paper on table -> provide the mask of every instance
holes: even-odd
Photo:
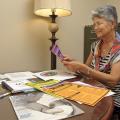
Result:
[[[114,95],[116,93],[110,90],[105,96],[105,97]]]
[[[44,87],[49,86],[55,85],[59,83],[59,81],[57,80],[50,80],[46,81],[37,79],[38,80],[33,80],[25,84],[29,86],[37,89],[40,90]]]
[[[60,85],[52,88],[46,89],[48,88],[42,90],[45,91],[47,93],[56,94],[54,95],[60,96],[64,98],[65,98],[76,101],[77,102],[81,102],[85,104],[87,104],[93,106],[103,98],[109,91],[108,89],[95,87],[91,86],[77,85],[78,84],[68,83],[64,83]]]
[[[84,83],[85,82],[78,81],[74,81],[76,82],[72,82],[72,83],[80,85],[88,86],[92,86],[92,85]]]
[[[75,84],[78,84],[78,85],[84,85],[84,86],[92,86],[92,85],[89,84],[86,84],[86,83],[80,81],[71,82]],[[112,95],[115,94],[113,91],[110,90],[105,96],[106,98],[107,96],[111,96]],[[96,87],[96,86],[93,86],[93,87]],[[97,87],[98,88],[98,87]]]
[[[29,86],[25,85],[25,84],[29,82],[28,80],[15,80],[17,81],[13,80],[15,81],[3,81],[2,84],[7,88],[14,93],[21,92],[26,92],[35,91],[35,89]]]
[[[56,80],[62,80],[60,81],[68,79],[75,78],[76,76],[70,73],[64,71],[56,70],[47,70],[49,71],[38,72],[33,75],[38,76],[36,77],[40,78],[46,81],[47,80],[53,79]]]
[[[8,73],[4,74],[8,79],[13,80],[23,80],[27,79],[36,78],[33,74],[32,72],[26,71],[27,72],[22,72]]]
[[[109,90],[102,88],[98,88],[86,86],[82,86],[81,88],[80,86],[79,93],[78,94],[71,97],[69,98],[72,100],[79,101],[85,104],[87,104],[93,106],[98,102],[107,94]]]

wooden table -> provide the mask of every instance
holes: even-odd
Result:
[[[93,107],[83,104],[74,103],[76,104],[76,105],[82,109],[85,113],[80,115],[65,119],[68,120],[109,120],[112,114],[114,106],[113,104],[113,100],[111,96],[107,97],[105,97],[98,103]],[[14,111],[10,101],[9,98],[10,97],[6,97],[2,99],[0,99],[0,120],[18,120],[16,115]],[[104,87],[103,85],[98,82],[94,80],[82,80],[85,82],[96,86],[100,86]],[[0,94],[2,94],[6,92],[5,88],[4,90],[3,88],[0,92]],[[74,78],[76,79],[71,79],[72,81],[75,80],[79,80],[79,78]]]

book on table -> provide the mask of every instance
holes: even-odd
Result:
[[[36,93],[32,93],[21,95],[15,95],[10,97],[10,100],[12,104],[16,114],[19,120],[58,120],[70,117],[77,115],[83,114],[85,112],[82,110],[73,103],[67,100],[54,97],[50,95],[46,94],[42,92],[34,92]]]
[[[24,85],[30,81],[28,80],[15,80],[13,81],[2,81],[2,85],[4,86],[13,93],[24,92],[31,92],[37,90],[34,88],[26,85]]]

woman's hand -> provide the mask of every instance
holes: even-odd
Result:
[[[83,65],[83,64],[73,59],[68,56],[64,55],[64,57],[62,61],[61,61],[67,69],[73,72],[75,72],[80,71],[80,70]]]
[[[64,55],[64,57],[62,61],[70,61],[68,62],[73,61],[75,60],[66,55]]]
[[[80,67],[81,68],[83,64],[77,61],[67,61],[63,60],[62,62],[67,69],[73,72],[75,72],[80,71]]]

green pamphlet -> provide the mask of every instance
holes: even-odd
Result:
[[[46,81],[40,80],[36,79],[38,80],[33,80],[25,84],[27,85],[37,89],[40,90],[44,87],[46,86],[50,86],[56,84],[60,82],[59,80],[50,80]]]

